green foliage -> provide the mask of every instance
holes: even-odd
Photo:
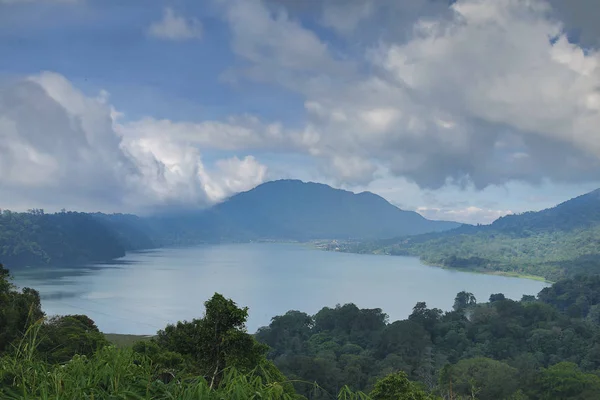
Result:
[[[0,266],[0,335],[4,347],[0,359],[0,399],[307,399],[315,400],[336,398],[348,400],[427,399],[504,399],[509,400],[544,399],[600,399],[600,317],[600,277],[582,276],[558,282],[540,293],[537,299],[525,296],[521,301],[508,300],[502,293],[491,295],[489,303],[477,304],[472,294],[463,291],[456,296],[454,310],[446,313],[418,302],[408,319],[389,323],[381,309],[360,309],[352,304],[324,308],[313,316],[295,310],[274,318],[269,326],[259,329],[255,338],[244,329],[249,310],[218,294],[207,301],[203,318],[168,326],[153,339],[140,341],[129,348],[120,349],[109,345],[92,320],[82,315],[55,317],[44,322],[37,292],[27,288],[18,293],[8,281],[8,272]],[[264,357],[270,345],[269,360]]]
[[[382,379],[375,384],[374,388],[370,394],[371,400],[433,400],[435,397],[429,395],[414,383],[409,380],[404,372],[397,372],[399,373],[392,374]]]
[[[354,390],[370,391],[379,377],[402,371],[412,380],[421,382],[429,390],[448,396],[451,373],[455,396],[471,397],[476,391],[476,398],[537,398],[539,377],[543,369],[564,361],[575,363],[585,374],[600,370],[600,328],[597,322],[597,313],[600,302],[600,279],[596,277],[579,277],[559,282],[539,294],[539,299],[526,296],[520,301],[509,300],[501,293],[492,295],[492,302],[477,304],[470,293],[459,293],[456,300],[457,310],[444,313],[438,309],[429,309],[425,303],[417,303],[408,319],[388,324],[382,310],[361,310],[352,304],[323,309],[312,317],[295,311],[273,319],[270,326],[259,329],[256,338],[272,347],[269,356],[283,373],[292,379],[318,383],[327,393],[334,393],[345,384]],[[308,397],[313,392],[301,384],[295,384],[297,391]],[[372,323],[357,323],[370,320],[365,316],[377,316]],[[497,377],[502,377],[502,385],[498,385]]]
[[[476,398],[482,400],[493,400],[508,399],[516,393],[519,387],[518,370],[502,362],[482,357],[479,358],[465,359],[446,369],[440,379],[440,385],[443,393],[449,393],[453,390],[453,395],[460,396],[466,398]]]
[[[39,293],[33,289],[25,288],[20,292],[14,289],[13,285],[9,282],[9,271],[0,264],[0,355],[4,352],[10,349],[10,344],[15,340],[22,337],[31,324],[41,319],[43,315],[41,308]]]
[[[114,347],[105,347],[91,357],[77,356],[64,365],[51,364],[20,357],[5,357],[0,360],[0,398],[8,400],[45,399],[77,400],[86,399],[108,400],[113,399],[147,399],[159,400],[176,399],[180,400],[263,399],[272,399],[291,400],[297,398],[296,394],[286,392],[285,386],[286,382],[274,380],[257,369],[244,374],[232,369],[225,371],[220,386],[211,388],[208,382],[200,377],[181,375],[166,383],[151,361],[129,349],[118,349]]]
[[[594,374],[586,373],[581,372],[576,364],[568,362],[562,362],[542,370],[538,380],[539,390],[539,398],[545,400],[564,400],[568,399],[587,400],[598,399],[600,392],[600,377]]]
[[[267,350],[266,346],[260,344],[250,335],[246,332],[245,325],[248,314],[248,308],[239,308],[231,299],[226,299],[216,292],[213,297],[205,303],[205,316],[201,319],[195,319],[190,322],[179,322],[175,325],[170,325],[158,332],[156,341],[161,348],[188,356],[198,368],[200,373],[210,379],[211,385],[216,384],[221,380],[225,370],[232,367],[242,371],[247,371],[259,364]]]
[[[99,349],[109,344],[104,336],[98,329],[94,322],[85,315],[70,315],[54,317],[42,324],[39,334],[40,340],[37,347],[37,350],[41,358],[46,360],[50,363],[64,363],[70,360],[74,355],[80,355],[91,356]]]
[[[82,315],[55,317],[47,321],[41,319],[27,323],[19,333],[21,338],[13,341],[10,351],[0,356],[0,399],[63,399],[67,400],[92,399],[241,399],[276,399],[287,400],[298,399],[291,384],[272,363],[264,358],[265,346],[257,343],[244,329],[248,309],[240,309],[231,301],[217,294],[206,303],[206,316],[198,321],[198,342],[191,348],[180,345],[181,336],[171,336],[163,331],[158,341],[140,341],[131,348],[120,349],[110,346],[91,319]],[[12,290],[7,271],[0,267],[0,287],[3,295],[18,296],[23,295]],[[212,377],[197,376],[196,370],[204,370],[214,365],[219,366]],[[0,328],[3,337],[13,330],[13,326],[2,324]],[[2,303],[0,310],[5,314],[8,309],[14,308],[12,303]],[[343,398],[354,399],[361,395],[346,391]],[[172,344],[185,353],[181,354],[166,348]],[[160,341],[166,341],[166,346],[161,348]]]
[[[600,191],[596,190],[547,210],[507,216],[499,219],[490,225],[472,226],[464,226],[450,231],[384,240],[370,243],[337,243],[328,248],[351,252],[418,256],[425,262],[436,266],[496,274],[521,275],[542,277],[550,281],[556,281],[583,273],[588,275],[600,273]]]
[[[90,215],[85,213],[65,212],[53,214],[47,214],[40,210],[32,210],[27,213],[17,213],[5,210],[0,215],[0,261],[15,267],[30,265],[69,264],[111,260],[125,255],[125,248],[121,245],[113,232]]]
[[[475,296],[471,293],[464,291],[460,291],[455,298],[453,306],[454,311],[463,311],[475,305],[476,304],[476,300]]]

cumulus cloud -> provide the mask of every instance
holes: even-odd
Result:
[[[345,58],[302,22],[303,9],[295,2],[251,2],[229,1],[226,13],[232,32],[232,45],[237,54],[248,65],[240,76],[279,84],[305,98],[307,151],[326,166],[323,170],[348,183],[363,183],[374,176],[372,172],[383,167],[396,176],[404,176],[426,188],[439,188],[447,184],[474,185],[479,188],[516,180],[538,182],[546,178],[559,182],[589,181],[600,179],[600,134],[596,128],[600,122],[600,56],[595,49],[585,49],[567,39],[562,22],[553,17],[551,5],[543,0],[459,0],[448,7],[448,2],[413,2],[413,9],[424,12],[406,14],[414,18],[401,28],[353,50],[362,52],[362,59]],[[364,0],[352,0],[347,9],[354,17],[344,21],[332,19],[331,12],[339,3],[332,2],[320,9],[322,23],[339,33],[338,40],[344,41],[355,27],[382,25],[381,15]],[[400,14],[408,2],[384,2],[386,8]]]
[[[148,34],[154,37],[171,40],[175,40],[198,39],[202,37],[202,23],[196,18],[186,18],[177,14],[173,9],[166,7],[164,11],[162,20],[153,23],[148,29]]]
[[[329,46],[321,40],[316,33],[306,29],[296,20],[290,17],[286,11],[282,9],[271,11],[259,1],[228,0],[225,16],[233,33],[232,51],[247,62],[243,66],[226,72],[223,76],[230,79],[237,73],[255,80],[277,83],[294,90],[300,90],[308,84],[312,87],[319,87],[321,78],[327,81],[332,76],[348,72],[349,66],[332,56]]]
[[[140,136],[145,137],[154,137],[167,136],[175,140],[183,141],[207,148],[224,150],[267,149],[301,149],[310,138],[302,132],[295,132],[284,128],[280,122],[266,123],[255,116],[249,115],[232,116],[224,121],[207,121],[196,123],[182,121],[178,122],[166,119],[158,120],[150,117],[124,123],[117,128],[124,135],[130,137]]]
[[[58,74],[44,74],[2,89],[0,115],[0,170],[3,190],[54,191],[58,199],[73,193],[107,202],[114,200],[129,204],[209,203],[266,179],[266,168],[249,154],[296,155],[322,174],[319,179],[347,187],[366,186],[384,176],[404,179],[420,189],[438,189],[449,185],[479,189],[517,182],[536,183],[551,181],[555,183],[591,182],[600,179],[600,56],[593,40],[598,28],[583,10],[588,0],[561,2],[557,0],[416,0],[333,0],[324,2],[268,0],[221,0],[216,3],[230,29],[230,45],[236,61],[220,76],[229,80],[250,80],[288,91],[303,105],[293,126],[247,114],[216,120],[190,122],[147,117],[131,121],[112,108],[105,93],[94,97],[84,95]],[[148,29],[148,34],[170,39],[189,39],[201,36],[201,22],[186,18],[167,7],[161,20]],[[476,210],[464,205],[450,208],[424,203],[428,208],[421,211],[443,219],[491,218],[507,211],[480,205]],[[585,42],[572,42],[566,32],[580,25]],[[204,159],[209,152],[226,154],[221,161],[207,163]],[[102,190],[92,181],[100,179],[108,190]],[[452,218],[449,210],[458,210],[463,213]]]
[[[56,207],[90,208],[91,207],[139,210],[157,206],[180,205],[204,206],[214,203],[235,192],[251,188],[265,179],[267,169],[252,156],[223,158],[208,166],[203,163],[199,147],[177,138],[159,134],[153,131],[137,132],[130,126],[126,129],[120,122],[121,115],[108,103],[108,94],[104,92],[95,97],[87,96],[77,89],[63,76],[53,73],[44,73],[0,88],[0,192],[3,198],[18,203],[21,198]],[[234,129],[225,125],[219,125],[223,130]]]

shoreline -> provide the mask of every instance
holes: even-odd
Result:
[[[506,271],[492,271],[478,270],[463,268],[448,267],[443,265],[427,262],[419,256],[413,255],[395,255],[384,253],[377,253],[373,252],[367,253],[360,253],[348,251],[331,250],[324,247],[312,246],[314,248],[324,251],[342,253],[364,255],[366,255],[396,257],[413,257],[418,258],[421,263],[426,266],[444,269],[450,271],[454,271],[478,274],[487,275],[501,276],[513,278],[534,280],[552,285],[556,282],[551,281],[542,276]]]

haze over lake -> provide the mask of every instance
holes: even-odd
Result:
[[[85,314],[92,318],[104,333],[152,334],[170,322],[203,316],[203,302],[218,292],[249,308],[248,328],[250,332],[269,323],[272,317],[293,309],[313,314],[323,307],[352,302],[361,308],[382,308],[394,320],[406,318],[417,301],[426,301],[428,306],[449,310],[458,291],[471,291],[479,301],[487,301],[491,293],[503,293],[509,298],[520,299],[523,294],[536,295],[546,284],[540,281],[460,272],[425,266],[417,258],[351,254],[327,252],[301,245],[285,244],[226,244],[164,249],[129,254],[113,263],[64,268],[23,268],[12,272],[18,287],[32,287],[40,292],[44,311],[48,314]]]

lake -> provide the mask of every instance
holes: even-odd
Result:
[[[449,310],[457,293],[463,290],[472,292],[479,301],[487,301],[491,293],[503,293],[509,298],[520,299],[523,294],[536,295],[546,284],[541,281],[461,272],[426,266],[416,258],[351,254],[321,251],[303,244],[239,244],[205,245],[187,248],[163,249],[132,253],[112,263],[64,268],[28,268],[12,271],[18,287],[32,287],[41,293],[43,310],[49,315],[61,314],[85,314],[94,320],[102,331],[109,333],[152,334],[169,323],[203,316],[203,302],[218,292],[249,308],[248,330],[253,333],[260,326],[268,325],[271,318],[292,309],[314,314],[323,307],[352,302],[361,308],[382,308],[390,317],[390,321],[407,318],[417,301],[426,301],[428,306]]]

